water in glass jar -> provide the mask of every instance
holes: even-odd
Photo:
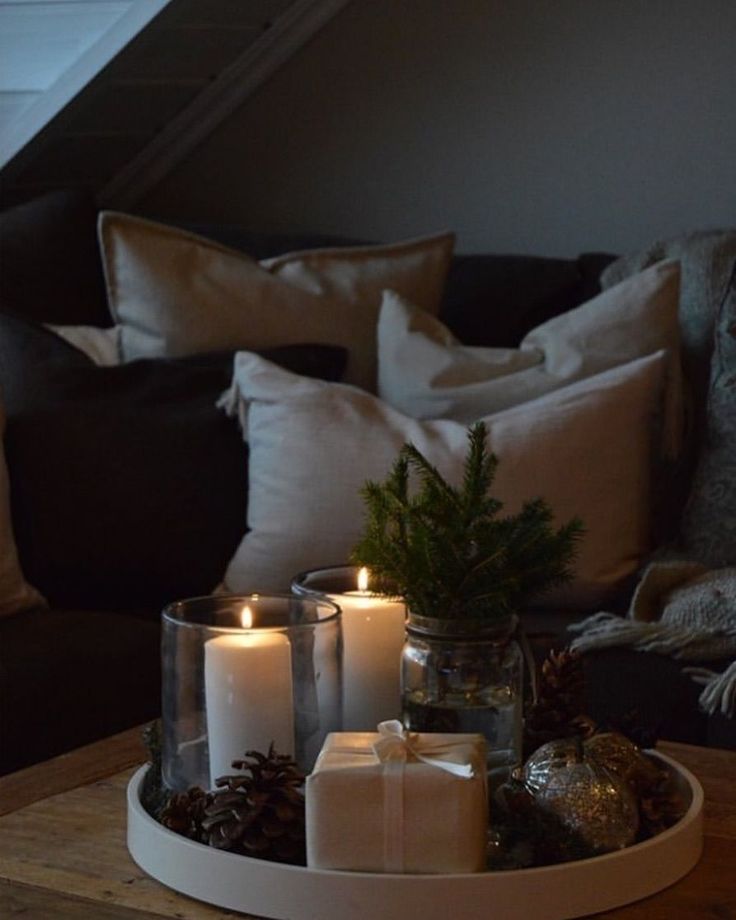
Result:
[[[480,705],[475,699],[471,704],[462,696],[456,699],[449,695],[439,701],[429,699],[421,689],[411,691],[405,694],[403,704],[403,720],[406,730],[417,732],[464,733],[479,733],[485,736],[488,746],[488,761],[489,779],[493,788],[507,779],[512,768],[519,763],[521,754],[521,713],[518,699],[505,688],[495,688]]]

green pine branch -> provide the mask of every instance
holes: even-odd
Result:
[[[576,518],[555,529],[552,511],[541,497],[526,502],[518,514],[501,517],[502,503],[490,494],[499,461],[487,448],[485,423],[480,422],[468,429],[468,448],[460,486],[451,486],[413,444],[405,444],[384,483],[367,481],[361,491],[365,506],[364,531],[352,554],[353,561],[370,569],[375,592],[402,596],[410,610],[425,616],[447,618],[499,617],[518,610],[528,598],[572,578],[571,566],[583,533],[582,523]]]

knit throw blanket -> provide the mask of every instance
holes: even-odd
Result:
[[[682,669],[704,687],[700,697],[700,707],[710,715],[719,710],[728,717],[736,717],[736,567],[710,570],[694,562],[668,561],[651,563],[645,571],[634,595],[626,618],[602,612],[570,626],[570,630],[580,634],[571,643],[571,648],[586,651],[617,646],[626,646],[693,662],[734,657],[733,661],[722,674],[701,666],[690,666]]]
[[[633,274],[663,259],[679,259],[681,266],[681,281],[679,318],[684,369],[695,398],[695,410],[699,414],[706,403],[716,313],[728,286],[736,254],[736,229],[724,230],[699,231],[666,240],[657,241],[639,252],[621,257],[605,269],[601,277],[602,287],[607,289]]]

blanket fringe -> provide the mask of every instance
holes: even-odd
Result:
[[[713,714],[719,710],[725,716],[733,719],[736,715],[736,660],[724,672],[720,673],[701,667],[684,667],[683,672],[689,674],[694,681],[705,686],[699,698],[699,702],[702,709],[709,714]]]
[[[568,627],[568,631],[582,633],[570,643],[572,648],[582,651],[625,645],[630,645],[640,650],[669,655],[678,658],[704,659],[736,654],[736,632],[730,629],[716,628],[709,629],[684,627],[658,623],[649,623],[625,619],[610,613],[599,613]],[[718,656],[714,654],[714,644],[718,646]]]

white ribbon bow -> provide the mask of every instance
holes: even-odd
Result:
[[[460,755],[446,741],[434,742],[423,739],[416,733],[407,732],[399,720],[390,720],[379,723],[377,729],[380,737],[373,743],[373,752],[383,764],[393,762],[404,763],[415,760],[434,766],[460,778],[472,778],[474,774],[473,765],[460,761]]]

